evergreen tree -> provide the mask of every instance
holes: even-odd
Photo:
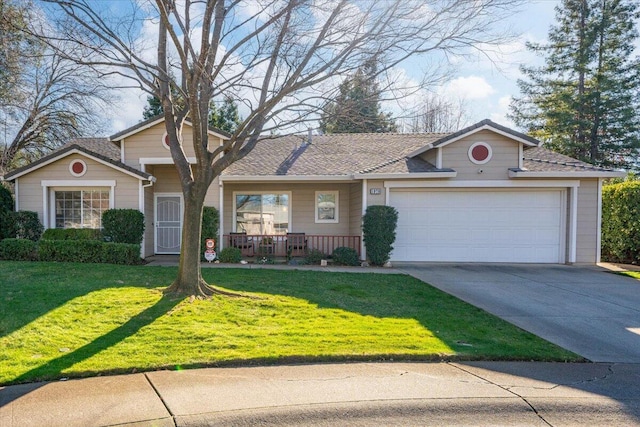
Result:
[[[550,28],[548,44],[527,44],[529,49],[545,58],[545,64],[540,67],[521,67],[526,79],[518,81],[522,97],[512,100],[510,117],[533,136],[545,142],[551,148],[576,158],[601,166],[628,167],[633,164],[640,144],[640,116],[637,112],[640,105],[638,94],[640,90],[640,59],[633,55],[638,33],[633,23],[640,17],[637,1],[629,0],[564,0],[556,9],[557,24]]]
[[[393,132],[397,131],[396,124],[390,113],[381,112],[380,102],[381,92],[376,81],[377,73],[377,67],[375,61],[369,61],[357,70],[355,74],[342,82],[339,88],[339,94],[335,100],[326,104],[320,122],[320,129],[325,133],[372,133]]]
[[[236,129],[241,121],[238,111],[238,107],[232,97],[226,97],[219,108],[212,99],[209,106],[209,126],[232,134]],[[163,111],[160,100],[154,96],[147,96],[148,105],[144,107],[143,114],[143,119],[146,120],[161,115]],[[179,95],[174,94],[174,99],[180,101]]]

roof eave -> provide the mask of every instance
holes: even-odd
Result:
[[[618,178],[626,176],[626,172],[616,171],[599,171],[595,170],[575,171],[549,171],[541,172],[525,170],[509,170],[509,178],[569,178],[567,177],[576,178]]]
[[[272,182],[305,181],[354,181],[354,175],[220,175],[220,181],[227,182]]]
[[[451,178],[457,177],[457,171],[437,171],[435,172],[427,172],[405,173],[364,173],[354,174],[354,179],[384,179],[388,180],[397,179],[428,179]]]
[[[119,141],[142,131],[150,128],[160,123],[164,122],[164,116],[157,116],[155,117],[137,124],[126,129],[107,138],[112,142]],[[227,134],[223,131],[211,128],[208,128],[208,133],[224,140],[229,139],[231,135]],[[192,127],[192,124],[189,120],[185,120],[185,123]]]

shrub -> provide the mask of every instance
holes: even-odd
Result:
[[[12,195],[9,189],[0,183],[0,211],[14,211],[14,200]]]
[[[242,259],[242,254],[240,249],[233,247],[226,247],[220,251],[219,256],[219,261],[226,263],[239,263]]]
[[[73,262],[88,263],[97,263],[101,262],[101,252],[103,242],[92,240],[41,240],[38,249],[38,256],[41,261]]]
[[[15,223],[15,213],[11,211],[0,210],[0,240],[8,238],[15,238],[16,234]]]
[[[140,245],[138,244],[116,243],[106,242],[102,244],[101,258],[100,262],[105,263],[127,265],[134,265],[142,263],[142,259],[140,257]]]
[[[604,186],[602,193],[602,256],[603,260],[614,262],[636,263],[640,262],[640,181],[627,181],[621,183]]]
[[[102,263],[125,264],[131,265],[141,263],[140,254],[140,246],[137,244],[130,244],[103,242],[96,240],[41,240],[38,249],[38,256],[41,261],[70,262],[91,263]]]
[[[334,263],[339,265],[354,266],[359,265],[360,261],[356,250],[348,247],[339,247],[333,250],[332,257]]]
[[[395,241],[398,216],[396,209],[390,206],[377,205],[368,207],[363,218],[363,237],[368,257],[372,265],[382,266],[388,261]]]
[[[28,239],[33,241],[37,241],[41,238],[43,231],[43,226],[39,219],[36,212],[28,211],[20,211],[13,213],[15,232],[15,237],[19,239]]]
[[[41,239],[52,240],[102,240],[102,234],[101,230],[95,229],[90,229],[70,228],[68,229],[49,229],[45,230]]]
[[[316,249],[310,249],[307,253],[304,259],[306,261],[303,263],[310,265],[320,265],[321,261],[321,260],[326,259],[328,258],[326,254],[320,250]]]
[[[9,260],[23,260],[27,261],[37,259],[37,243],[28,239],[7,238],[0,242],[0,259]]]
[[[219,246],[217,240],[218,240],[219,226],[219,214],[218,210],[214,207],[209,207],[205,206],[203,209],[203,213],[201,231],[201,247],[202,259],[204,260],[205,243],[205,239],[212,238],[216,240],[216,250]]]
[[[140,244],[142,241],[145,227],[144,220],[144,214],[135,209],[109,209],[103,213],[102,218],[103,233],[106,238],[115,243],[119,243]]]

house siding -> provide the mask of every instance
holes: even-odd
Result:
[[[385,199],[386,197],[384,185],[384,181],[380,180],[368,180],[367,183],[367,206],[380,205],[386,205]],[[371,188],[380,189],[380,194],[371,194]]]
[[[582,179],[578,190],[576,244],[576,263],[593,263],[597,262],[597,248],[598,238],[597,234],[598,226],[598,178],[593,179]]]
[[[451,168],[458,172],[454,180],[509,180],[508,172],[509,168],[518,167],[519,144],[501,135],[490,131],[485,130],[476,133],[454,142],[442,148],[442,160],[444,168]],[[492,156],[490,161],[481,165],[475,164],[469,160],[468,153],[469,148],[476,142],[484,142],[490,145],[492,150]]]
[[[302,232],[312,235],[350,235],[350,228],[351,222],[350,211],[351,205],[350,200],[352,184],[323,183],[303,184],[273,183],[265,184],[261,183],[251,184],[234,184],[226,183],[224,187],[224,215],[223,222],[225,235],[233,230],[233,192],[291,192],[290,208],[291,212],[290,232]],[[339,191],[339,223],[315,223],[315,191]]]
[[[362,210],[362,183],[355,183],[350,185],[349,212],[349,235],[361,235]]]
[[[77,182],[79,185],[89,180],[115,180],[116,184],[114,190],[114,208],[124,208],[139,209],[139,180],[94,160],[78,154],[73,154],[49,164],[46,168],[38,169],[18,179],[19,192],[18,194],[20,210],[27,210],[37,212],[40,220],[46,225],[43,209],[43,199],[42,180],[63,180],[69,182]],[[87,167],[87,172],[81,177],[75,177],[69,171],[69,164],[76,160],[83,160]],[[60,188],[88,188],[86,187],[75,187],[71,185],[63,187],[52,187],[53,189]]]

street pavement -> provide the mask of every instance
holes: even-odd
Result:
[[[0,388],[0,425],[4,427],[41,426],[253,426],[370,426],[374,425],[433,426],[449,425],[468,426],[627,426],[640,425],[640,365],[634,364],[503,362],[452,363],[367,363],[296,365],[264,367],[220,368],[154,372],[12,386]]]

